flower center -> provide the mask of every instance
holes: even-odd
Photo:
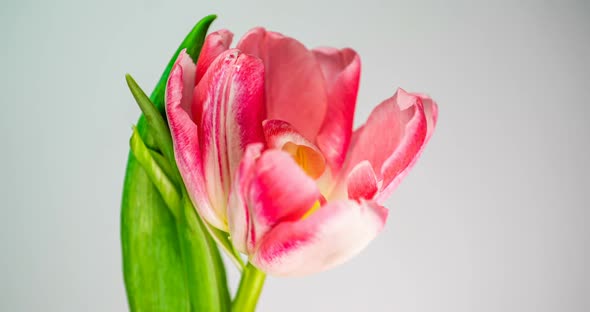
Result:
[[[325,170],[326,166],[324,158],[320,153],[313,149],[307,146],[303,145],[299,145],[292,142],[288,142],[283,145],[282,150],[290,154],[296,162],[303,170],[306,174],[314,179],[318,178],[322,175]]]

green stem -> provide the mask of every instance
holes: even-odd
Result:
[[[255,311],[256,305],[262,290],[266,276],[265,273],[256,268],[251,264],[249,262],[242,272],[242,276],[236,296],[232,304],[232,311],[241,312],[251,312]]]

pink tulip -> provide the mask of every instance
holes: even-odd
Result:
[[[253,264],[267,273],[280,276],[299,276],[328,269],[347,260],[359,252],[381,231],[389,211],[380,205],[393,191],[417,160],[434,129],[437,117],[437,104],[425,95],[409,93],[401,89],[374,109],[365,125],[354,131],[352,127],[360,74],[360,59],[354,50],[325,48],[310,50],[294,39],[256,27],[246,34],[234,49],[230,49],[233,34],[226,30],[217,31],[207,37],[197,64],[193,63],[186,53],[181,53],[173,68],[167,85],[166,110],[173,139],[177,164],[191,198],[202,218],[211,225],[229,233],[235,248],[248,255]]]

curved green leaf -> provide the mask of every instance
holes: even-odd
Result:
[[[181,200],[179,192],[175,185],[153,157],[149,150],[145,145],[138,133],[135,127],[130,142],[131,151],[150,179],[150,180],[158,190],[164,201],[170,209],[174,216],[179,216]]]
[[[132,77],[132,76],[126,73],[126,81],[131,92],[147,121],[150,130],[149,132],[154,139],[157,146],[163,153],[174,168],[175,166],[175,162],[171,135],[168,127],[162,115]]]
[[[220,255],[215,243],[208,234],[206,229],[186,193],[184,192],[184,197],[183,213],[182,217],[178,219],[178,230],[181,249],[183,253],[187,275],[188,288],[191,298],[192,311],[229,312],[231,304],[225,273],[225,270],[212,270],[211,268],[216,266],[222,264]],[[208,257],[203,257],[203,254],[208,255]]]
[[[199,249],[193,249],[192,245],[187,243],[185,237],[195,240],[211,242],[211,238],[206,235],[187,237],[184,222],[177,224],[158,191],[151,182],[149,177],[131,152],[129,156],[123,192],[121,216],[121,235],[123,258],[123,270],[129,305],[132,311],[224,311],[229,301],[224,268],[215,245],[208,245],[209,254],[199,254]],[[165,86],[170,71],[175,59],[181,50],[186,48],[193,59],[197,59],[208,28],[216,16],[210,15],[201,20],[187,36],[171,59],[160,80],[150,97],[153,103],[163,116]],[[219,293],[214,299],[200,295],[202,290],[211,288],[200,276],[188,276],[186,264],[195,260],[191,264],[214,273],[217,278],[214,287]],[[137,131],[147,146],[151,148],[155,146],[154,138],[150,134],[145,118],[141,116],[137,126]],[[219,306],[218,310],[202,310],[199,306]],[[185,254],[190,254],[189,259],[182,258]]]
[[[129,306],[131,311],[190,311],[190,302],[188,298],[188,290],[186,286],[184,268],[174,219],[159,193],[150,181],[145,171],[130,152],[124,188],[121,218],[121,234],[123,258],[123,270]]]
[[[185,38],[167,65],[165,70],[150,97],[153,102],[164,116],[164,99],[167,80],[170,72],[179,54],[183,49],[187,49],[187,52],[194,62],[196,63],[209,27],[212,22],[216,19],[217,15],[208,15],[199,21]]]

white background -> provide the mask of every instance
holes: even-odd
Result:
[[[0,5],[0,311],[126,311],[127,307],[121,270],[119,231],[120,198],[131,127],[139,112],[124,83],[124,74],[129,71],[146,90],[152,88],[174,49],[196,21],[209,12],[220,16],[211,29],[230,28],[238,37],[257,24],[296,37],[310,47],[322,45],[354,48],[360,53],[363,67],[356,125],[361,125],[377,103],[393,94],[397,87],[431,94],[441,107],[438,127],[421,160],[386,205],[392,210],[385,231],[360,255],[337,269],[310,277],[295,279],[268,278],[258,311],[466,311],[558,311],[581,312],[590,310],[589,240],[590,140],[588,93],[590,89],[590,3],[586,1],[493,1],[488,3],[469,1],[267,1],[65,1],[2,1]],[[230,268],[230,283],[235,287],[239,275]]]

